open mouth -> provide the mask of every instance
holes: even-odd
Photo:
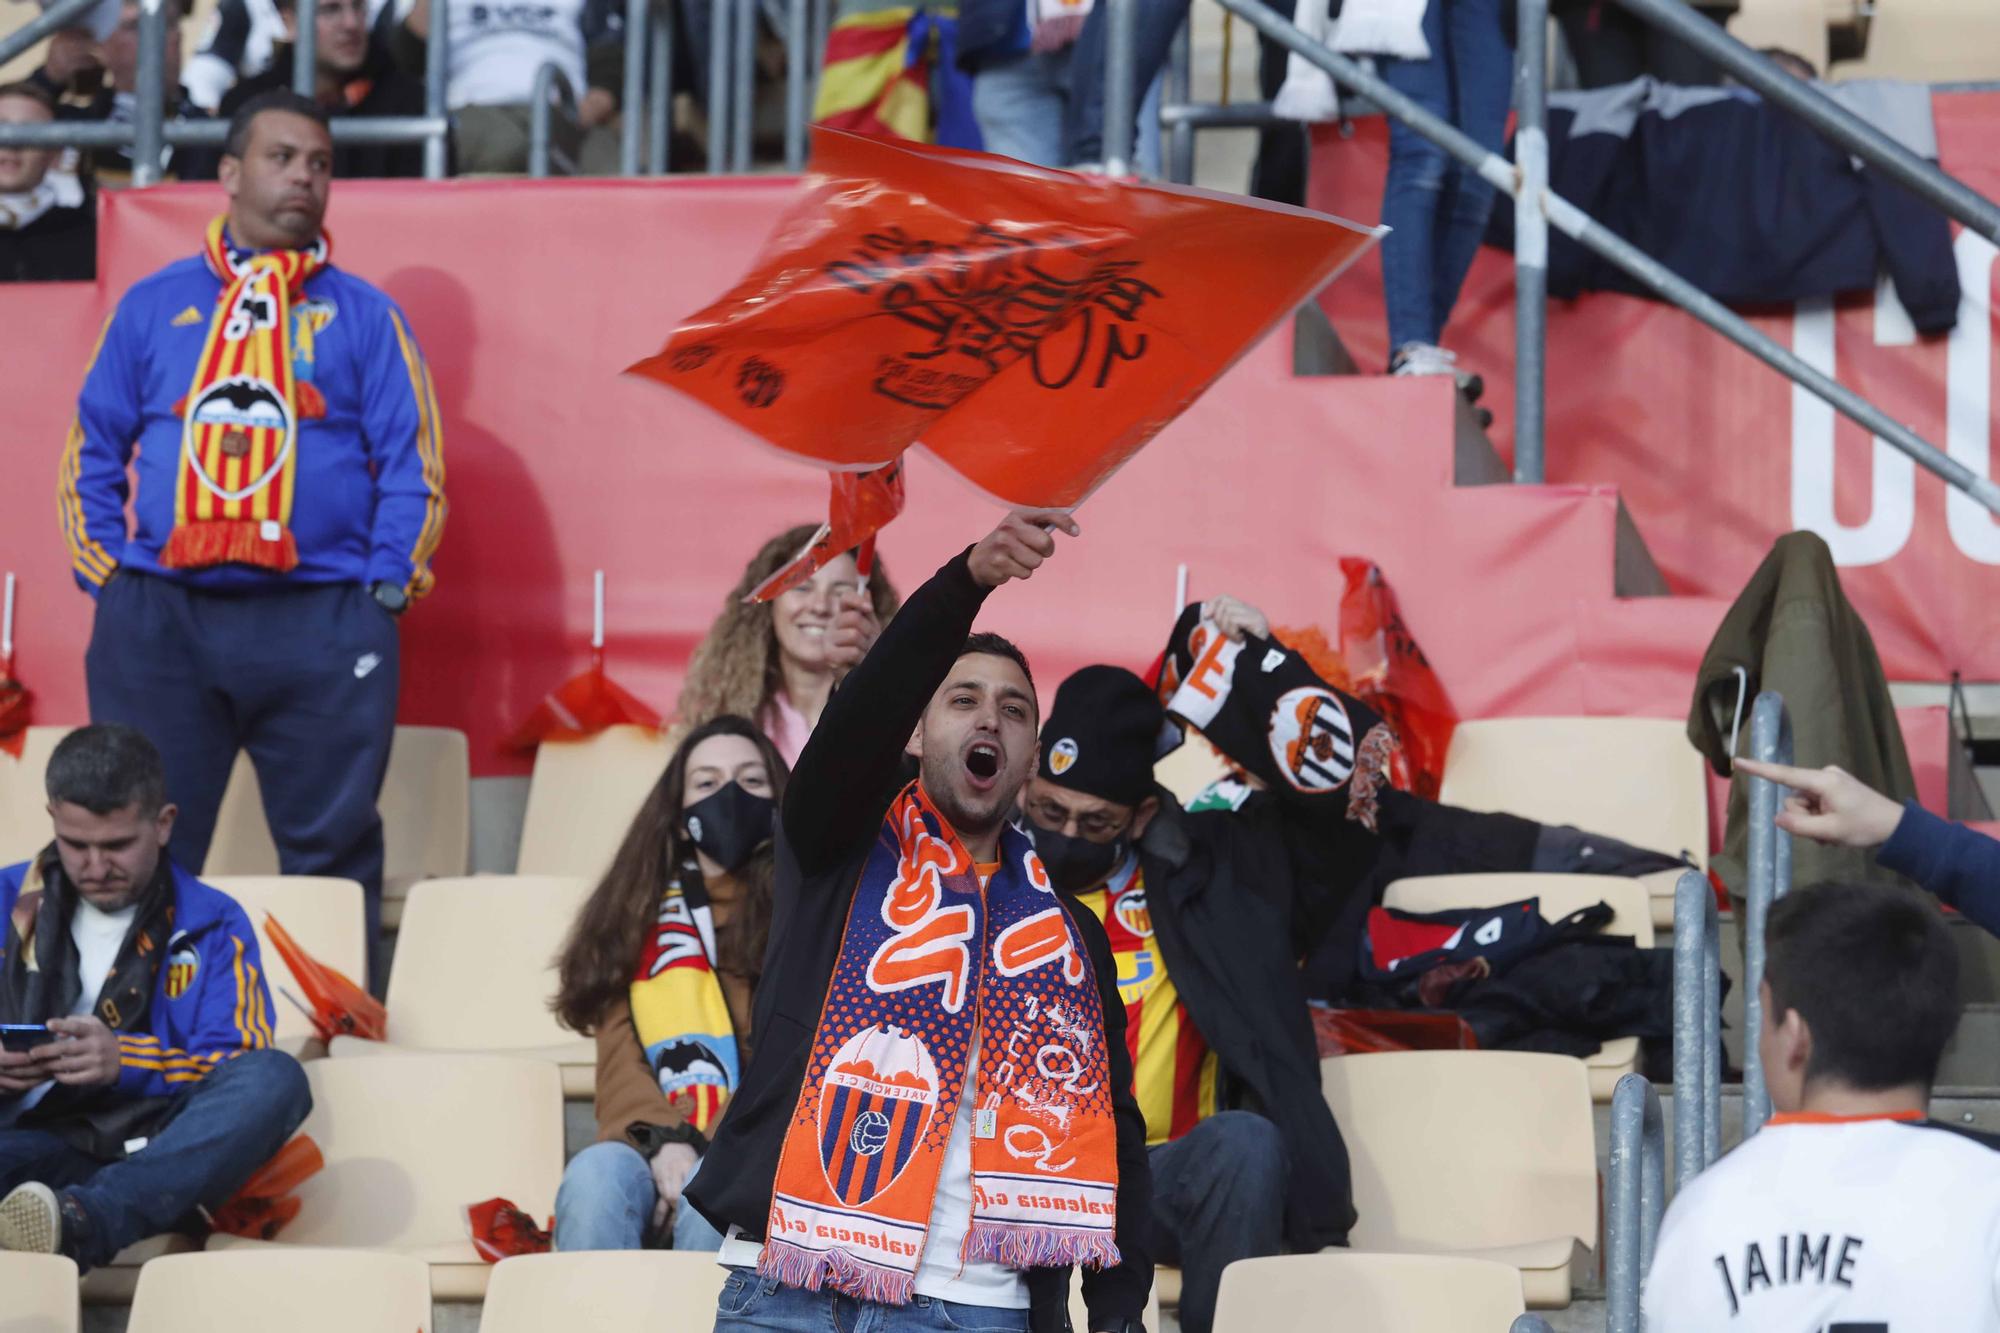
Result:
[[[989,785],[999,774],[1001,766],[1001,752],[995,744],[982,741],[974,744],[966,754],[965,763],[968,774],[973,778],[976,785],[983,786]]]

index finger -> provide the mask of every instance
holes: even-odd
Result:
[[[1060,530],[1073,537],[1080,536],[1080,529],[1068,511],[1059,509],[1032,509],[1024,508],[1013,511],[1013,516],[1044,530]]]
[[[1821,794],[1831,789],[1834,777],[1821,771],[1740,758],[1733,761],[1734,767],[1754,777],[1776,782],[1782,785]]]

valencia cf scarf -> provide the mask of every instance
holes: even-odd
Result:
[[[687,1122],[704,1135],[709,1135],[740,1078],[739,1056],[733,1023],[714,965],[716,953],[714,926],[706,894],[698,878],[690,877],[685,887],[677,876],[662,894],[654,929],[648,938],[629,991],[632,1020],[647,1059],[668,1102],[686,1111]]]
[[[1182,612],[1159,668],[1158,693],[1168,712],[1198,730],[1229,759],[1274,789],[1325,802],[1331,810],[1375,830],[1379,796],[1398,742],[1380,715],[1352,696],[1325,683],[1300,654],[1280,642],[1247,635],[1239,642],[1228,640],[1195,603]]]
[[[958,1262],[989,1262],[1012,1268],[1116,1264],[1116,1138],[1102,1008],[1087,949],[1023,834],[1003,828],[1000,865],[983,886],[971,856],[916,783],[896,798],[860,876],[798,1101],[784,1141],[759,1271],[789,1286],[834,1291],[881,1304],[909,1302],[960,1100],[972,1096],[972,1216]]]
[[[292,313],[307,281],[327,264],[331,243],[323,233],[309,248],[249,254],[230,245],[222,216],[209,225],[204,254],[212,270],[224,284],[187,397],[176,407],[184,422],[175,501],[175,525],[160,559],[166,567],[191,569],[236,562],[287,573],[298,565],[297,543],[289,525],[295,492],[300,421],[325,416],[325,403],[310,381],[298,378]]]

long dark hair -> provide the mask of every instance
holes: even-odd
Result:
[[[723,714],[694,729],[682,740],[629,828],[613,862],[579,914],[559,955],[559,989],[551,1007],[564,1025],[582,1034],[591,1034],[607,1010],[627,993],[649,932],[655,924],[661,895],[675,874],[693,875],[694,846],[684,835],[681,817],[689,756],[702,741],[717,735],[741,736],[753,742],[767,766],[773,798],[781,802],[789,772],[783,758],[762,731],[742,716]],[[718,968],[752,976],[758,974],[768,938],[772,911],[773,852],[767,844],[733,875],[743,888],[727,931],[717,932]]]

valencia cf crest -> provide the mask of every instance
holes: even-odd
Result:
[[[937,1075],[931,1056],[921,1041],[901,1029],[873,1026],[853,1035],[834,1057],[821,1088],[818,1118],[822,1165],[833,1193],[849,1207],[862,1207],[894,1183],[920,1143],[938,1102]]]
[[[1079,757],[1079,747],[1073,738],[1066,737],[1059,740],[1052,746],[1049,757],[1049,768],[1052,775],[1059,777],[1068,771]]]
[[[1356,744],[1352,724],[1340,699],[1327,688],[1303,687],[1284,692],[1273,709],[1269,732],[1270,750],[1282,774],[1302,793],[1323,793],[1339,789],[1351,776],[1355,767]]]
[[[1118,922],[1131,935],[1140,939],[1151,939],[1154,933],[1145,888],[1141,885],[1135,884],[1117,894],[1112,904],[1112,911]]]
[[[169,1000],[176,1000],[185,995],[196,979],[200,965],[200,955],[185,933],[176,935],[169,943],[166,973],[166,995]]]
[[[259,491],[282,471],[295,442],[295,424],[290,406],[281,392],[267,380],[241,375],[228,377],[204,389],[187,408],[183,446],[189,462],[203,486],[225,501],[241,500]],[[205,426],[223,429],[221,452],[232,459],[250,454],[251,432],[261,429],[271,432],[275,443],[260,474],[245,478],[240,486],[230,489],[208,473],[197,433]]]

